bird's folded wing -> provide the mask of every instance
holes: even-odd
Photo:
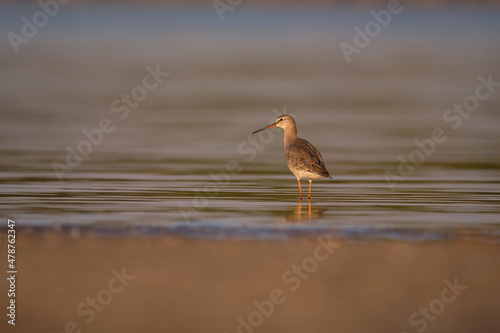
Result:
[[[297,169],[308,171],[322,176],[329,177],[329,174],[324,164],[321,154],[307,140],[300,139],[296,142],[287,147],[286,154],[287,162],[293,167]]]

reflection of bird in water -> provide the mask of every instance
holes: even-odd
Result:
[[[297,205],[291,210],[286,214],[284,222],[295,222],[303,220],[307,220],[316,219],[322,218],[326,209],[318,207],[313,207],[312,205],[308,205],[308,208],[302,209],[302,205]]]
[[[292,173],[296,176],[298,182],[300,194],[300,198],[299,205],[302,200],[302,192],[300,182],[301,178],[309,178],[309,192],[308,197],[309,203],[311,198],[311,185],[313,179],[328,178],[332,178],[324,165],[323,159],[319,151],[311,144],[307,141],[298,137],[296,125],[294,118],[289,115],[281,115],[276,119],[275,123],[254,132],[251,134],[254,134],[263,130],[274,127],[281,127],[284,131],[284,142],[287,164]]]

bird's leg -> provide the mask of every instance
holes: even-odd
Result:
[[[297,178],[299,189],[300,194],[299,197],[300,200],[299,203],[302,202],[302,193],[300,181],[300,178]]]
[[[313,180],[309,179],[309,190],[308,199],[310,203],[311,195],[311,189],[312,181]]]

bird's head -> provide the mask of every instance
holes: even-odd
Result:
[[[270,128],[277,127],[283,128],[285,131],[289,128],[292,129],[296,128],[295,120],[292,116],[285,114],[280,116],[279,116],[274,123],[270,125],[256,131],[251,134],[253,134]]]

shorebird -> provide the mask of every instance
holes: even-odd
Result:
[[[332,178],[324,165],[323,159],[320,153],[312,144],[305,140],[298,137],[296,123],[292,116],[285,114],[278,117],[274,123],[252,133],[253,134],[274,127],[281,127],[284,131],[284,145],[287,164],[291,172],[296,176],[298,183],[300,195],[300,199],[299,204],[302,200],[302,191],[300,181],[301,178],[309,178],[309,189],[308,200],[311,201],[311,187],[313,179],[328,178]]]

